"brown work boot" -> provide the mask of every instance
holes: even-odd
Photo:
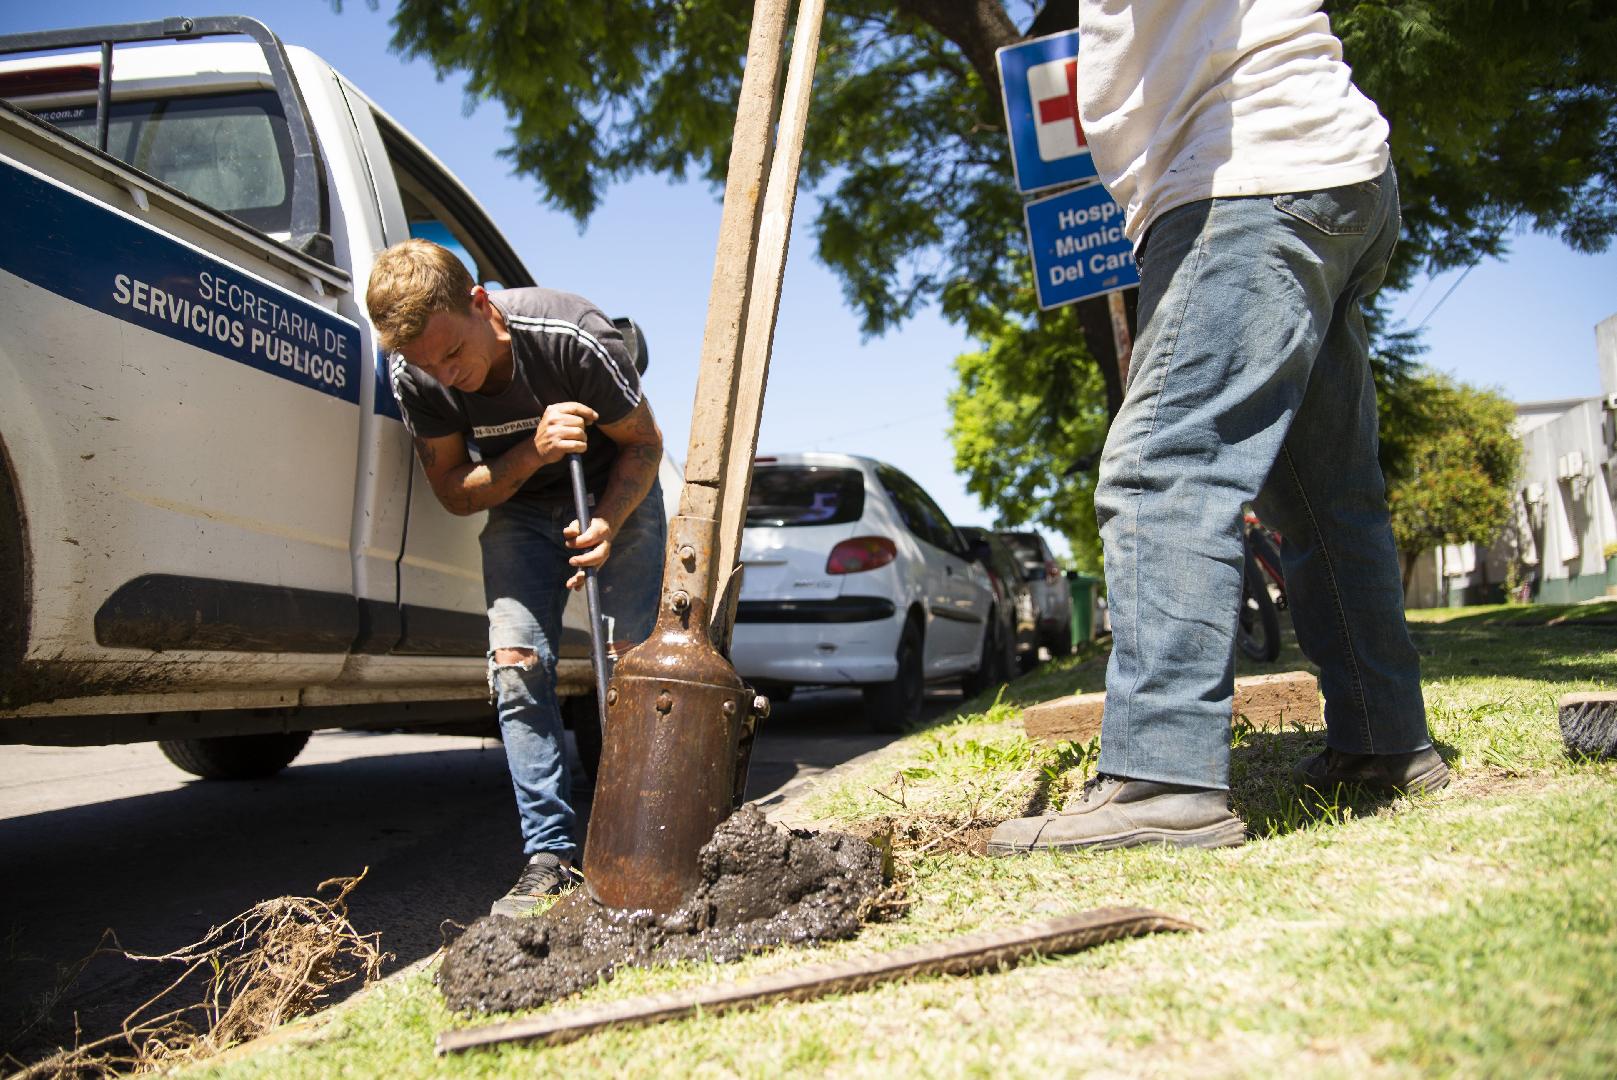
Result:
[[[1400,794],[1433,792],[1447,786],[1450,776],[1449,770],[1435,748],[1429,746],[1422,750],[1399,754],[1354,754],[1328,748],[1299,762],[1292,770],[1292,778],[1297,785],[1327,794],[1340,787],[1355,786],[1374,792]]]
[[[990,855],[1006,855],[1037,851],[1103,850],[1155,843],[1204,848],[1240,845],[1245,839],[1245,825],[1228,809],[1228,793],[1223,791],[1099,775],[1086,784],[1080,798],[1061,813],[1007,821],[994,830],[987,847]]]

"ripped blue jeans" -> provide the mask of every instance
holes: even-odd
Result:
[[[491,509],[480,537],[489,621],[489,677],[515,794],[526,855],[548,852],[566,860],[577,861],[576,816],[569,800],[571,784],[556,688],[556,673],[564,610],[571,595],[565,583],[574,571],[567,561],[578,552],[566,546],[563,530],[576,516],[570,506],[536,504],[516,499]],[[661,487],[656,484],[614,537],[610,557],[598,573],[603,610],[618,642],[635,643],[650,634],[660,594],[666,527]],[[531,661],[502,664],[495,661],[497,650],[531,650]]]

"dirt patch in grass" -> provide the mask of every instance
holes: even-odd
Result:
[[[986,855],[988,836],[1000,822],[982,818],[959,818],[942,814],[920,814],[909,816],[888,815],[849,825],[849,832],[867,840],[879,848],[888,848],[898,857],[911,857],[966,854]]]
[[[1453,776],[1448,789],[1450,795],[1457,795],[1469,799],[1482,799],[1497,796],[1528,796],[1546,787],[1548,779],[1541,776],[1525,776],[1503,769],[1491,767],[1484,767],[1474,771]]]
[[[862,838],[843,833],[785,830],[771,824],[750,804],[723,822],[698,857],[702,878],[689,899],[667,915],[603,907],[580,888],[537,917],[520,919],[494,916],[478,920],[446,951],[439,982],[449,1007],[457,1011],[491,1012],[533,1008],[608,980],[619,968],[696,960],[728,962],[781,945],[801,946],[853,937],[881,902],[886,888],[883,853]]]

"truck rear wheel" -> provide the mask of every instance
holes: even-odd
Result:
[[[0,705],[9,704],[9,698],[27,648],[27,634],[29,625],[28,554],[21,509],[12,481],[4,448],[0,445]]]
[[[233,736],[207,737],[160,741],[159,746],[165,756],[180,769],[209,780],[239,780],[264,778],[277,773],[292,762],[308,742],[310,732],[294,732]]]
[[[572,729],[579,758],[585,773],[584,782],[580,784],[576,778],[573,786],[592,789],[597,778],[602,751],[603,741],[596,694],[592,692],[588,694],[562,698],[560,706],[566,725]]]

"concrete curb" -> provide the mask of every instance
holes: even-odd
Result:
[[[754,802],[770,822],[788,828],[806,828],[817,823],[817,819],[806,813],[805,807],[808,801],[822,789],[842,781],[849,775],[875,762],[884,756],[895,754],[902,743],[901,739],[858,755],[827,770],[796,778],[774,793]]]

